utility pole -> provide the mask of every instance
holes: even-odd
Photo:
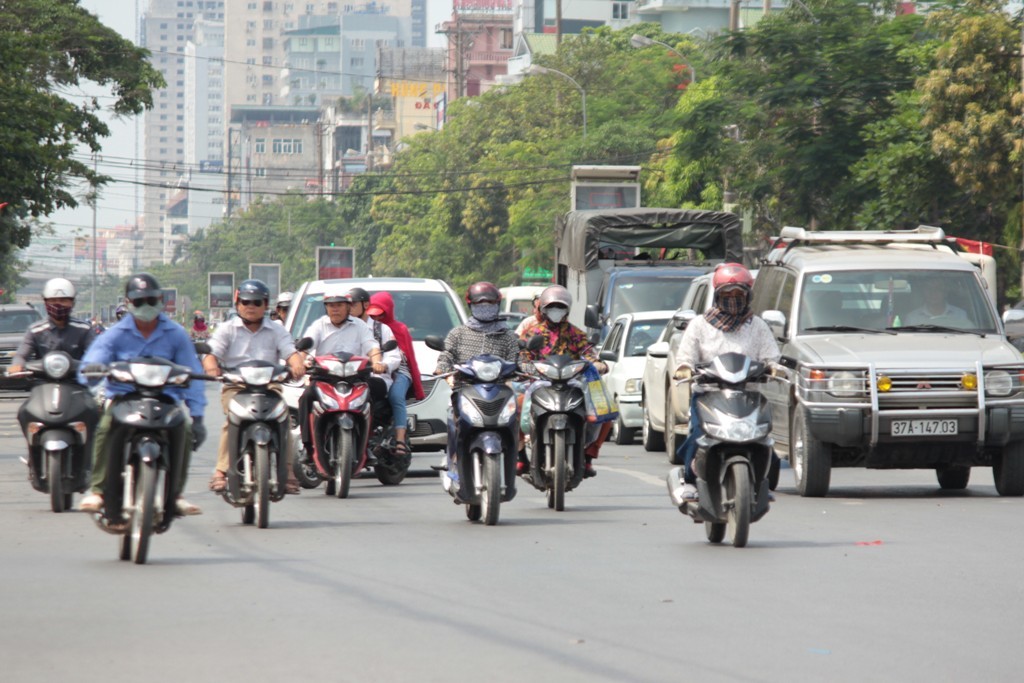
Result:
[[[730,0],[729,27],[729,31],[738,31],[739,27],[739,20],[740,0]]]
[[[98,186],[94,185],[91,193],[92,205],[92,267],[90,321],[96,318],[96,299],[97,277],[97,212]],[[94,175],[98,173],[98,155],[94,152]]]
[[[561,29],[562,13],[562,0],[556,0],[555,8],[556,10],[556,31],[555,35],[556,43],[556,51],[561,43],[561,39],[562,33]]]

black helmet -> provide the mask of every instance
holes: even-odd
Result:
[[[348,294],[353,304],[354,303],[369,303],[370,299],[369,293],[364,289],[360,287],[354,287],[348,290]]]
[[[133,300],[153,296],[159,297],[162,296],[162,289],[154,276],[148,273],[138,273],[130,277],[126,283],[125,296],[128,300]]]
[[[469,286],[466,295],[466,302],[469,304],[475,304],[484,301],[488,301],[496,303],[501,300],[501,295],[499,289],[493,284],[489,282],[478,282]]]
[[[263,300],[265,304],[269,304],[270,294],[268,286],[260,280],[256,279],[248,279],[241,282],[238,286],[235,293],[235,302],[236,306],[241,298],[248,300],[259,299]]]

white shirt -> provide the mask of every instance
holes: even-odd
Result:
[[[225,367],[232,368],[247,360],[259,360],[277,363],[280,360],[289,358],[296,350],[292,338],[284,328],[264,318],[260,327],[255,332],[246,327],[241,316],[235,316],[228,321],[219,324],[208,342],[212,354],[219,359]]]
[[[733,331],[727,332],[714,327],[704,316],[697,317],[689,323],[680,342],[678,357],[681,365],[685,364],[694,367],[698,364],[710,362],[723,353],[732,352],[742,353],[758,361],[776,361],[780,356],[780,350],[768,325],[759,317],[755,315],[749,321]]]
[[[943,310],[936,314],[931,312],[926,305],[908,313],[903,325],[935,324],[948,326],[951,324],[958,326],[965,325],[969,325],[970,322],[966,313],[964,310],[952,305],[946,304]]]
[[[369,326],[358,318],[350,316],[339,326],[335,326],[330,320],[329,316],[325,315],[311,323],[302,336],[312,338],[313,346],[307,352],[312,355],[324,355],[342,352],[368,357],[373,349],[380,349]]]

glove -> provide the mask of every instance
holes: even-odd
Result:
[[[689,380],[692,376],[692,369],[688,366],[680,366],[673,375],[673,378],[677,380]]]
[[[201,417],[193,417],[192,431],[193,441],[193,450],[197,450],[205,440],[207,435],[206,429]]]

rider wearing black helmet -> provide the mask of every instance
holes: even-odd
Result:
[[[112,326],[89,347],[82,359],[82,367],[92,364],[108,365],[113,362],[143,356],[163,358],[190,368],[198,374],[203,371],[187,331],[163,313],[163,293],[155,278],[146,272],[130,276],[126,284],[125,297],[131,319]],[[203,421],[206,400],[202,381],[193,381],[187,388],[169,387],[164,393],[175,400],[185,402],[192,419],[184,423],[178,432],[172,434],[172,448],[178,449],[178,455],[173,460],[180,466],[176,478],[178,485],[176,509],[180,515],[201,514],[200,508],[182,498],[192,451],[205,440],[206,432]],[[109,442],[110,414],[104,414],[100,419],[95,435],[91,494],[81,500],[80,509],[95,512],[103,508],[103,492],[107,486],[120,486],[117,481],[107,481],[107,463],[114,444]],[[122,394],[131,390],[128,386],[104,380],[105,396]],[[120,478],[120,472],[114,472],[110,479]],[[79,379],[85,384],[85,378],[80,375]]]
[[[217,327],[209,341],[210,351],[203,359],[203,366],[206,373],[215,376],[220,376],[222,366],[232,368],[247,360],[258,360],[277,363],[280,358],[285,359],[294,378],[303,376],[304,368],[301,355],[296,350],[291,336],[282,326],[274,324],[265,315],[269,303],[270,293],[266,284],[259,280],[251,279],[240,283],[235,293],[234,303],[237,315]],[[215,492],[223,491],[227,484],[226,475],[229,462],[228,425],[226,420],[221,431],[215,472],[208,486]],[[222,405],[225,416],[229,413],[231,401],[242,388],[238,385],[224,384],[222,388]],[[286,485],[286,493],[299,493],[298,480],[290,480]],[[289,446],[286,450],[290,459],[293,448]]]
[[[364,289],[360,287],[353,287],[348,290],[348,294],[352,302],[351,315],[367,321],[366,310],[369,305],[370,299],[370,294]]]
[[[492,354],[510,361],[517,361],[520,351],[517,336],[499,316],[500,290],[490,282],[477,282],[468,287],[465,299],[472,314],[467,323],[451,330],[445,340],[445,350],[439,355],[435,374],[443,374],[451,371],[454,365],[462,363],[475,355]]]

